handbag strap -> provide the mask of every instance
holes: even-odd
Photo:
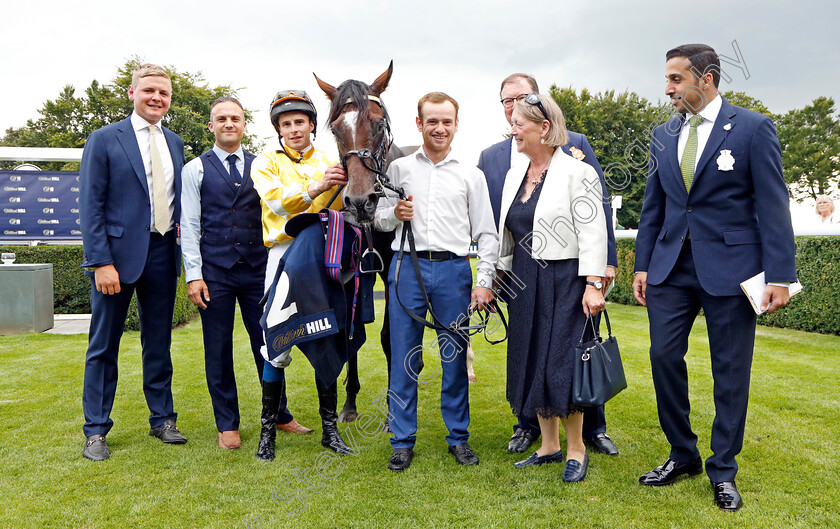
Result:
[[[604,319],[605,319],[608,332],[608,338],[612,337],[611,327],[610,322],[606,308],[605,307],[603,311]]]
[[[588,315],[582,331],[579,343],[584,343],[583,339],[585,335],[587,328],[587,323],[592,328],[594,340],[600,340],[600,329],[595,327],[594,322],[594,318],[590,315]],[[608,338],[612,337],[611,327],[609,319],[606,308],[602,311],[606,322],[608,333]]]

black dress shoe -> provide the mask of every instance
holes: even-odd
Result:
[[[558,450],[557,452],[544,456],[540,456],[535,452],[527,458],[514,464],[514,467],[520,469],[532,466],[539,466],[544,464],[560,462],[564,461],[562,450]]]
[[[393,450],[393,453],[388,463],[388,468],[393,471],[403,471],[409,467],[414,456],[413,448],[399,448]]]
[[[172,419],[166,419],[163,426],[150,429],[149,435],[160,439],[162,442],[170,444],[183,444],[187,442],[187,438],[182,435],[175,425],[175,421]]]
[[[110,456],[110,452],[104,436],[99,434],[88,436],[83,451],[83,456],[88,459],[94,461],[100,461],[107,460]]]
[[[605,433],[599,433],[592,436],[585,438],[585,440],[596,452],[612,456],[616,456],[619,455],[619,451],[609,436]]]
[[[508,446],[508,451],[511,453],[524,453],[540,435],[541,432],[522,428],[517,428],[510,440]]]
[[[467,442],[465,442],[460,444],[448,447],[449,452],[454,455],[457,462],[462,465],[477,465],[480,461]]]
[[[712,483],[715,496],[715,503],[720,509],[730,511],[736,511],[741,507],[743,503],[734,481],[726,481],[724,482],[720,482]]]
[[[644,485],[651,486],[660,486],[672,484],[681,475],[695,476],[703,473],[703,466],[702,459],[699,457],[693,461],[688,463],[679,463],[669,458],[664,464],[647,473],[640,477],[639,482]]]
[[[582,481],[585,477],[587,472],[589,459],[587,452],[584,457],[583,463],[580,462],[574,459],[569,459],[566,463],[562,479],[565,482],[570,483]]]

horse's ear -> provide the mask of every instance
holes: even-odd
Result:
[[[313,72],[317,83],[330,100],[332,101],[334,96],[336,92],[336,88],[322,80]]]
[[[393,71],[393,60],[391,60],[388,67],[386,71],[381,74],[371,85],[371,89],[377,96],[384,92],[388,84]]]

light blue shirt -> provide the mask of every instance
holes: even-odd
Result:
[[[181,175],[182,182],[181,201],[181,246],[185,271],[185,282],[189,282],[203,279],[202,270],[202,260],[200,252],[201,220],[201,188],[204,174],[203,169],[203,163],[200,158],[195,158],[183,167]],[[212,150],[220,160],[224,168],[229,171],[227,157],[231,154],[237,155],[236,167],[243,176],[245,171],[244,153],[241,146],[233,153],[228,153],[214,144]]]

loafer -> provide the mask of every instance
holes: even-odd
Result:
[[[539,456],[537,452],[535,452],[530,456],[524,460],[514,463],[514,467],[520,469],[532,466],[539,466],[544,464],[560,462],[564,461],[562,450],[558,450],[557,452],[543,456]]]
[[[229,431],[219,432],[218,437],[218,443],[220,448],[230,450],[235,449],[239,449],[241,446],[241,441],[239,432],[236,430]]]
[[[172,419],[166,419],[162,427],[151,428],[149,434],[150,436],[158,438],[163,442],[169,444],[183,444],[187,442],[187,438],[182,435],[175,425],[175,421]]]
[[[592,436],[585,438],[585,440],[594,451],[607,455],[614,456],[619,455],[619,451],[609,436],[605,433],[599,433]]]
[[[522,428],[517,428],[510,440],[508,446],[508,451],[511,453],[524,453],[540,435],[541,432]]]
[[[88,437],[83,450],[83,457],[93,461],[100,461],[107,460],[110,456],[110,452],[104,436],[100,434],[96,434]]]
[[[449,453],[453,454],[457,462],[462,465],[476,465],[479,463],[479,459],[467,442],[465,442],[448,448]]]
[[[658,486],[669,485],[682,475],[693,476],[700,475],[703,471],[703,467],[702,458],[698,458],[688,463],[679,463],[669,458],[665,463],[640,477],[639,482],[644,485],[651,486]]]
[[[589,460],[588,453],[586,453],[582,463],[574,459],[569,459],[566,463],[562,478],[564,482],[570,483],[582,481],[585,477],[587,472]]]
[[[289,433],[296,434],[311,434],[314,430],[303,426],[293,419],[289,422],[284,424],[277,424],[276,428]]]
[[[726,481],[724,482],[713,482],[712,486],[714,490],[715,500],[714,498],[715,503],[720,509],[728,511],[736,511],[743,505],[741,497],[734,481]]]
[[[388,463],[388,467],[390,470],[399,472],[409,468],[414,456],[413,448],[399,448],[393,450],[393,453]]]

